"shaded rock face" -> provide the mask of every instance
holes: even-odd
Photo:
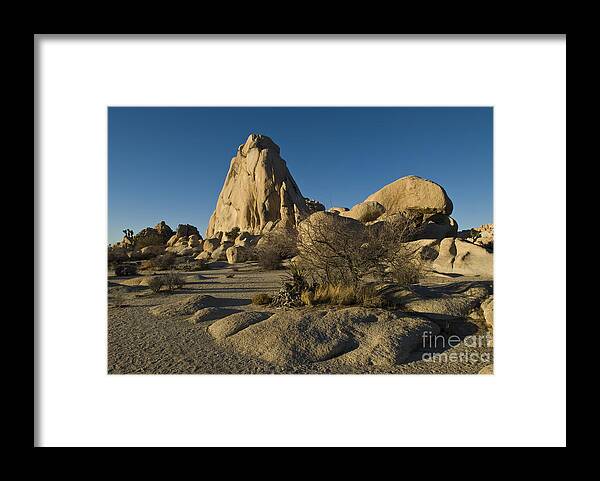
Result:
[[[321,203],[313,199],[308,198],[304,198],[309,214],[311,214],[315,212],[323,211],[325,210],[325,206]]]
[[[196,237],[200,239],[202,238],[198,230],[195,226],[187,224],[179,224],[176,233],[179,238],[184,237],[188,237],[192,235],[198,236]]]
[[[205,237],[213,237],[219,232],[227,232],[236,227],[243,231],[253,234],[260,234],[272,228],[276,225],[295,226],[300,219],[308,215],[309,211],[304,198],[281,156],[279,147],[268,137],[263,135],[251,134],[243,145],[239,147],[236,155],[232,160],[214,212],[210,219]]]
[[[136,249],[141,249],[147,246],[164,245],[173,234],[172,230],[163,220],[154,227],[155,228],[150,227],[143,229],[133,237],[133,243]],[[125,238],[124,241],[128,241]]]
[[[367,197],[366,201],[376,201],[384,207],[387,214],[394,214],[408,212],[418,212],[428,214],[444,214],[448,215],[452,213],[453,207],[452,202],[442,187],[434,182],[417,176],[407,176],[399,179],[383,187],[383,188]]]

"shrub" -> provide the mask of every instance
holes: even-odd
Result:
[[[157,256],[151,259],[146,260],[142,262],[141,269],[146,270],[167,270],[173,267],[175,263],[175,255],[168,253],[166,254]]]
[[[298,241],[299,256],[298,262],[310,276],[312,282],[320,285],[345,286],[359,286],[369,279],[381,281],[393,281],[399,283],[411,283],[419,276],[420,264],[414,251],[407,247],[406,242],[413,238],[416,227],[414,222],[411,218],[400,216],[369,226],[360,226],[343,217],[335,216],[328,216],[314,220],[310,217],[302,223]]]
[[[289,228],[283,229],[276,229],[270,232],[263,237],[255,249],[255,254],[259,265],[264,269],[271,270],[280,269],[282,266],[282,261],[295,256],[298,254],[297,243],[297,233],[295,229]]]
[[[364,285],[358,286],[352,285],[326,284],[316,285],[313,289],[307,289],[303,291],[300,298],[303,304],[310,306],[316,304],[347,305],[362,305],[368,307],[386,307],[386,301],[380,296],[372,285]]]
[[[267,305],[271,303],[272,299],[270,295],[265,293],[260,293],[253,296],[252,300],[252,304],[257,305]]]
[[[172,291],[180,288],[186,283],[182,275],[172,273],[162,276],[165,287],[170,291]]]
[[[280,289],[273,297],[271,304],[277,307],[292,307],[301,306],[303,303],[301,299],[302,292],[311,289],[306,280],[303,274],[299,269],[292,267],[288,281],[284,283]]]
[[[148,282],[148,286],[154,293],[158,293],[164,285],[164,281],[163,276],[155,276],[151,278],[150,278]]]
[[[207,260],[189,260],[189,259],[182,263],[175,266],[177,270],[189,272],[197,271],[206,269],[207,265]]]
[[[120,264],[115,267],[114,271],[116,276],[120,277],[125,276],[132,276],[137,274],[137,266],[133,264]]]

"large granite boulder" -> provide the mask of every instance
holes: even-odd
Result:
[[[411,175],[399,179],[383,187],[383,188],[367,197],[366,201],[373,201],[377,202],[383,206],[387,214],[392,214],[408,212],[417,212],[427,214],[444,214],[448,215],[452,213],[453,207],[452,202],[442,187],[434,182],[420,177]]]
[[[218,232],[227,232],[235,228],[254,234],[259,234],[277,224],[283,226],[294,226],[309,213],[305,200],[281,156],[279,147],[268,136],[251,134],[243,145],[239,147],[235,157],[231,161],[229,169],[214,212],[211,216],[205,237],[213,237]]]
[[[381,216],[385,212],[385,208],[379,203],[375,201],[365,201],[354,206],[348,211],[338,211],[339,215],[343,217],[348,217],[363,222],[370,222],[375,220]]]

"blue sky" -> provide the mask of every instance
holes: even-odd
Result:
[[[135,232],[164,220],[173,228],[182,223],[194,224],[203,235],[223,184],[231,159],[251,132],[269,135],[281,147],[281,154],[304,196],[319,200],[328,208],[334,206],[351,207],[388,183],[407,175],[416,175],[430,179],[443,186],[454,203],[453,215],[462,229],[492,222],[492,190],[493,110],[485,107],[446,108],[363,108],[359,107],[337,108],[290,108],[112,107],[108,110],[109,193],[108,242],[112,243],[122,239],[122,229],[132,228]]]

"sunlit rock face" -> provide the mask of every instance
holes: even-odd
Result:
[[[251,134],[243,145],[238,148],[236,155],[232,160],[214,212],[211,216],[205,237],[214,237],[219,232],[227,232],[236,227],[241,231],[253,234],[260,234],[270,230],[276,226],[294,226],[303,218],[309,214],[309,210],[299,189],[280,154],[280,148],[268,136]]]

